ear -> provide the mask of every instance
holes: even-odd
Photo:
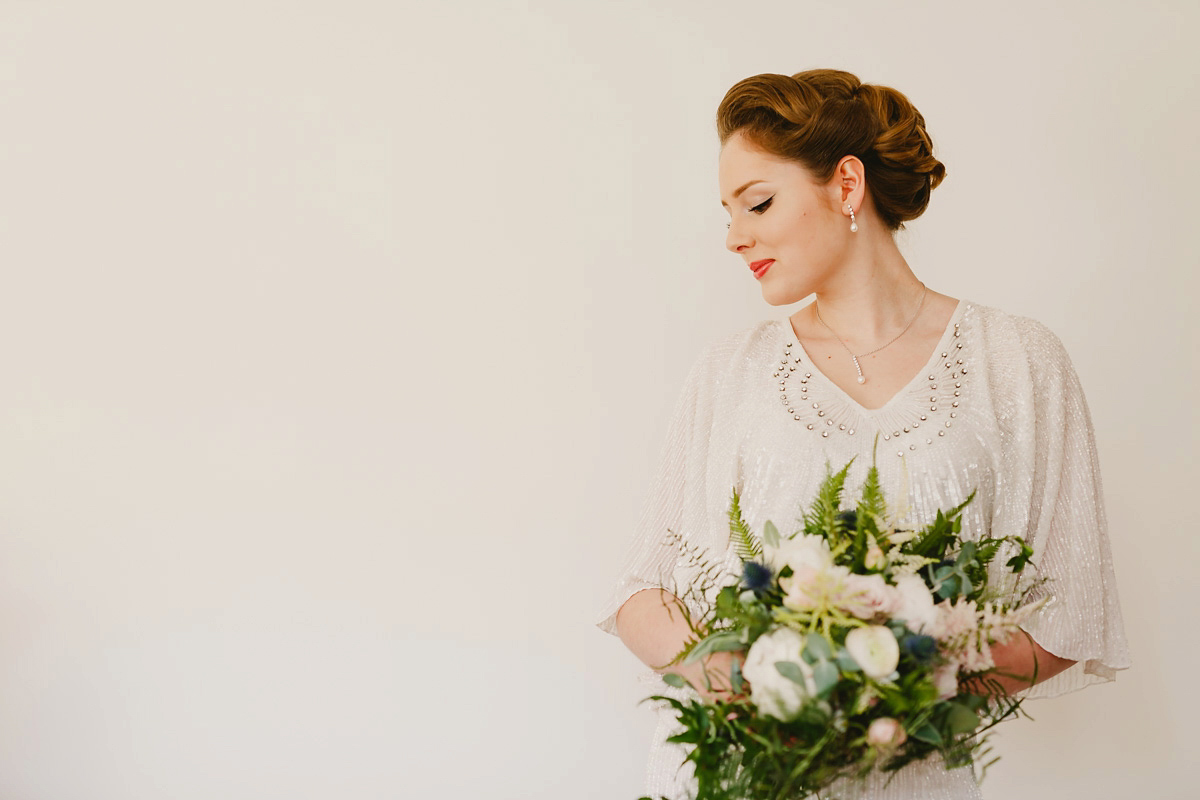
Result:
[[[865,166],[858,157],[850,155],[842,158],[835,168],[834,175],[832,182],[837,194],[838,204],[840,213],[849,218],[849,204],[857,213],[861,213],[866,194],[865,173]]]

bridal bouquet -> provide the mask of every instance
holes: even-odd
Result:
[[[1037,583],[1020,579],[1033,550],[1021,539],[1013,537],[962,540],[960,515],[975,494],[955,508],[940,512],[923,531],[897,528],[902,513],[889,514],[874,465],[870,469],[855,509],[840,508],[849,463],[839,473],[830,472],[802,519],[804,528],[785,538],[769,520],[758,538],[744,522],[735,489],[729,511],[732,540],[744,564],[741,578],[718,589],[715,603],[698,619],[678,602],[693,635],[670,664],[692,664],[718,651],[732,651],[731,692],[706,700],[652,696],[672,705],[684,730],[668,740],[693,745],[684,763],[693,761],[699,800],[792,800],[820,793],[840,778],[864,778],[872,769],[895,770],[938,751],[948,768],[976,764],[985,753],[986,731],[1019,710],[1020,700],[1009,697],[998,684],[989,645],[1006,642],[1041,603],[1029,600]],[[1005,555],[1006,588],[988,586],[989,564]],[[667,673],[663,680],[679,688],[687,683],[679,674]],[[698,592],[718,588],[709,565],[709,586],[691,586]]]

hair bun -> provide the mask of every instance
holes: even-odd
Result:
[[[927,208],[931,192],[946,176],[945,166],[933,156],[933,145],[920,112],[902,93],[888,86],[864,84],[851,72],[829,69],[814,69],[792,75],[762,74],[741,80],[728,91],[717,111],[718,136],[722,145],[738,131],[767,152],[802,163],[819,182],[829,181],[838,162],[846,155],[858,156],[866,168],[867,189],[883,224],[892,231],[902,228],[904,222],[917,218]]]

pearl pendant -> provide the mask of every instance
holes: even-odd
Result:
[[[858,376],[857,381],[859,384],[863,384],[866,382],[866,378],[862,375]]]

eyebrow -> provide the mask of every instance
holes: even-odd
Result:
[[[732,198],[735,199],[749,187],[757,183],[766,182],[762,179],[755,179],[744,184],[733,192]],[[729,207],[723,200],[720,206],[727,208]]]

